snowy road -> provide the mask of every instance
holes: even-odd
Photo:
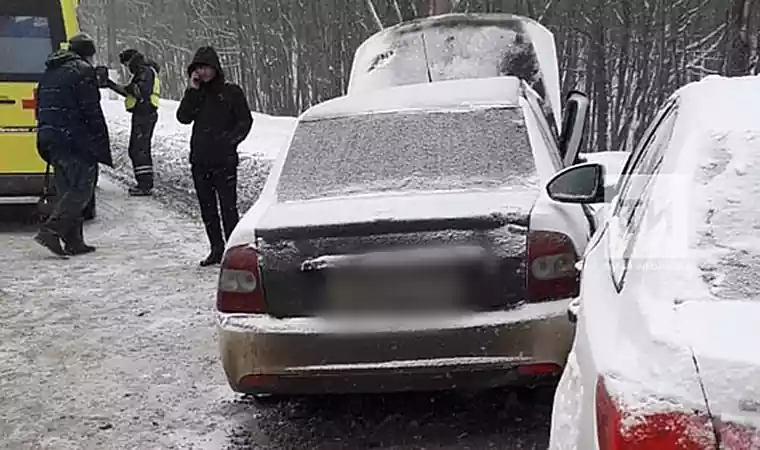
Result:
[[[151,200],[127,198],[122,188],[102,176],[99,193],[99,218],[85,229],[88,241],[99,247],[97,253],[65,261],[53,259],[30,240],[35,228],[13,220],[16,212],[4,209],[0,232],[0,449],[106,450],[111,449],[267,449],[271,450],[348,449],[546,449],[550,399],[522,405],[503,395],[488,393],[473,397],[451,394],[317,398],[261,409],[233,394],[226,385],[218,361],[212,314],[216,271],[197,268],[197,260],[205,254],[206,245],[201,226]]]

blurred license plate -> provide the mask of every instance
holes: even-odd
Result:
[[[408,270],[404,272],[391,272],[381,271],[365,273],[335,273],[328,275],[327,284],[328,302],[330,309],[349,310],[359,311],[364,310],[376,310],[391,311],[421,309],[433,309],[451,307],[461,304],[462,294],[462,281],[459,276],[443,271],[436,274],[415,274]]]

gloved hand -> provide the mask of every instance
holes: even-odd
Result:
[[[96,75],[99,88],[104,88],[108,87],[109,75],[109,68],[106,66],[98,66],[94,69],[96,70]]]

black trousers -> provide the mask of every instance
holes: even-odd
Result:
[[[52,212],[41,228],[53,231],[58,237],[66,237],[80,226],[84,219],[84,211],[94,194],[98,176],[98,167],[97,163],[87,161],[74,157],[68,152],[53,148],[50,152],[50,162],[54,169],[54,180],[57,196],[57,200]]]
[[[157,112],[146,112],[140,111],[132,114],[131,123],[131,129],[128,153],[132,163],[136,182],[139,189],[150,190],[154,188],[154,177],[153,164],[151,150],[151,143],[158,117]]]
[[[222,250],[239,220],[237,205],[237,166],[221,167],[209,167],[192,165],[192,173],[195,189],[200,206],[201,214],[212,250]]]

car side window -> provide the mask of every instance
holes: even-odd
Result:
[[[630,258],[636,238],[640,229],[645,207],[648,203],[651,196],[651,187],[672,137],[677,115],[677,105],[673,103],[664,109],[657,119],[651,132],[645,135],[643,142],[631,159],[625,173],[622,177],[619,191],[610,220],[609,238],[610,246],[610,260],[612,275],[618,290],[622,289],[623,282],[628,269]]]

